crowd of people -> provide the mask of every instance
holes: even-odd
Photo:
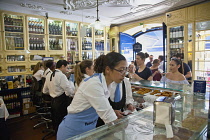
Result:
[[[60,60],[56,63],[51,60],[46,61],[44,64],[39,62],[35,68],[33,74],[41,86],[43,94],[49,94],[52,99],[51,105],[52,109],[52,117],[53,127],[57,135],[57,139],[60,140],[66,139],[82,133],[108,123],[113,123],[117,121],[125,115],[125,110],[129,110],[131,112],[135,111],[134,101],[132,95],[131,85],[129,79],[140,80],[149,80],[162,81],[174,83],[188,84],[187,78],[189,78],[191,72],[183,62],[177,56],[172,58],[169,64],[169,68],[170,72],[164,73],[163,67],[164,61],[164,57],[160,56],[156,59],[153,60],[153,55],[149,55],[146,53],[141,52],[137,53],[136,58],[129,66],[124,56],[119,53],[112,52],[105,55],[101,55],[95,60],[84,60],[77,63],[70,72],[68,68],[68,62],[65,60]],[[145,60],[149,57],[149,62],[145,64]]]

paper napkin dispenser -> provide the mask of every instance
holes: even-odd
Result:
[[[154,125],[159,126],[165,126],[166,128],[167,139],[168,138],[172,138],[173,136],[172,125],[175,119],[175,100],[174,98],[164,97],[159,97],[154,103],[154,108],[153,117]]]

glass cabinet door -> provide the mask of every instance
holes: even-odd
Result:
[[[6,50],[24,50],[24,46],[23,31],[23,16],[14,15],[10,14],[5,14],[3,15],[4,17],[4,22],[5,38]]]
[[[60,61],[58,60],[63,60],[65,58],[63,54],[51,54],[50,57],[53,57],[55,62]]]
[[[195,79],[198,80],[205,80],[207,81],[207,85],[210,85],[210,21],[204,21],[202,22],[198,22],[196,23],[195,40]]]
[[[92,59],[93,58],[92,51],[92,38],[87,37],[89,38],[84,37],[86,38],[82,38],[82,60],[88,59]]]
[[[66,22],[66,36],[77,37],[78,35],[78,23],[76,23]]]
[[[62,35],[62,26],[63,22],[62,21],[52,20],[48,20],[48,24],[49,32],[50,35]]]
[[[38,34],[44,34],[45,32],[45,28],[44,24],[45,26],[44,19],[36,18],[32,17],[28,17],[28,21],[27,19],[28,25],[28,31],[29,33]]]
[[[42,61],[43,57],[47,57],[46,56],[45,54],[31,54],[29,57],[29,61]]]
[[[182,56],[182,60],[184,57],[184,26],[176,26],[178,27],[173,27],[169,28],[169,47],[170,57],[174,56],[172,55],[181,54]]]
[[[6,50],[24,50],[24,43],[23,34],[19,33],[13,33],[5,32],[5,36]]]
[[[7,55],[6,57],[6,61],[9,62],[15,62],[13,61],[17,62],[21,62],[25,61],[25,55],[18,55],[14,54],[16,55]]]

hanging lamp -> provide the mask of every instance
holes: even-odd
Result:
[[[97,11],[96,9],[97,13],[97,18],[95,22],[91,24],[90,25],[90,26],[95,28],[96,29],[103,29],[104,25],[100,22],[98,15],[99,10],[98,9],[99,4],[98,6],[98,0],[97,1]]]

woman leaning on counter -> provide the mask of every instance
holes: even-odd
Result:
[[[113,82],[109,85],[108,89],[110,92],[110,96],[108,99],[118,118],[122,118],[124,113],[123,111],[126,109],[132,111],[130,112],[134,111],[135,107],[132,105],[134,101],[132,95],[131,85],[128,79],[126,78],[124,78],[122,82],[119,83]],[[101,67],[100,65],[101,59],[104,59],[105,55],[101,55],[95,62],[95,64],[94,69],[96,73],[103,73],[102,65]],[[113,69],[123,76],[127,75],[126,74],[126,70],[122,69]],[[98,127],[105,124],[104,123],[102,119],[100,117],[97,122],[97,127]]]
[[[127,62],[124,56],[120,54],[115,52],[110,52],[112,53],[108,53],[100,63],[103,69],[103,73],[96,73],[83,81],[80,85],[76,93],[72,102],[68,107],[68,115],[64,117],[64,118],[59,127],[57,134],[57,140],[63,140],[93,129],[96,127],[96,123],[98,119],[98,115],[105,123],[109,123],[118,119],[108,100],[110,94],[108,90],[108,86],[114,81],[117,83],[119,83],[123,80],[125,75],[123,75],[116,70],[121,70],[126,71]]]

